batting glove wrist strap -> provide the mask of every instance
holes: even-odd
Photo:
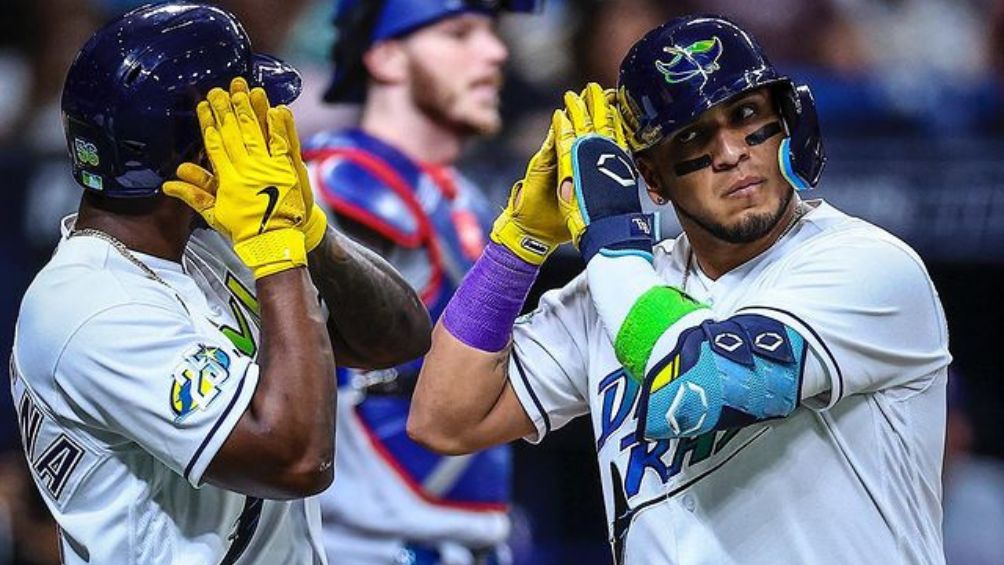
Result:
[[[653,233],[651,216],[640,213],[631,213],[601,218],[593,221],[587,226],[579,243],[580,253],[587,264],[597,254],[613,257],[627,255],[637,255],[652,261]]]
[[[234,249],[239,258],[249,267],[256,279],[307,264],[304,234],[296,228],[288,228],[266,232],[260,235],[249,238],[235,244]]]

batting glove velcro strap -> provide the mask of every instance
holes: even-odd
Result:
[[[307,265],[305,238],[303,232],[294,228],[288,228],[269,231],[257,236],[246,239],[234,245],[235,254],[248,266],[256,280],[260,278],[286,270]]]
[[[640,213],[634,213],[601,218],[589,223],[579,243],[579,248],[584,261],[588,263],[590,259],[598,253],[607,256],[638,255],[652,261],[653,235],[651,216]]]

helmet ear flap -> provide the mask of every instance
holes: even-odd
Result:
[[[798,191],[814,188],[819,182],[826,160],[814,98],[808,85],[795,85],[785,79],[774,91],[778,108],[785,126],[787,136],[779,148],[779,162],[782,174]]]

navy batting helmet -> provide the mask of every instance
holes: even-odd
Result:
[[[807,85],[795,85],[792,80],[778,73],[754,38],[732,22],[719,16],[688,16],[674,19],[648,33],[632,47],[621,66],[618,90],[618,102],[629,130],[629,141],[634,151],[641,151],[657,144],[671,134],[695,120],[702,112],[741,93],[764,86],[772,87],[787,133],[779,151],[779,161],[782,174],[798,191],[817,186],[825,161],[825,156],[813,97]]]
[[[253,86],[263,86],[273,104],[291,103],[301,92],[301,78],[294,68],[272,57],[253,53],[245,30],[233,15],[217,7],[188,3],[170,3],[140,7],[114,20],[95,33],[77,55],[68,72],[62,95],[63,120],[75,180],[87,189],[115,197],[142,197],[155,195],[183,161],[196,159],[203,145],[195,111],[197,103],[214,87],[227,88],[232,78],[242,76]]]
[[[446,18],[469,12],[478,12],[493,15],[501,11],[518,12],[534,12],[542,6],[543,0],[335,0],[335,14],[333,20],[336,36],[332,49],[332,59],[334,63],[334,77],[324,96],[324,101],[358,103],[364,99],[367,74],[362,61],[364,53],[373,45],[381,41],[400,37]]]

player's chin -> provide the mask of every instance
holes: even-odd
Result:
[[[497,106],[490,107],[480,106],[459,112],[455,117],[454,121],[461,129],[465,130],[472,135],[487,136],[497,134],[500,130],[502,126],[502,120]]]

